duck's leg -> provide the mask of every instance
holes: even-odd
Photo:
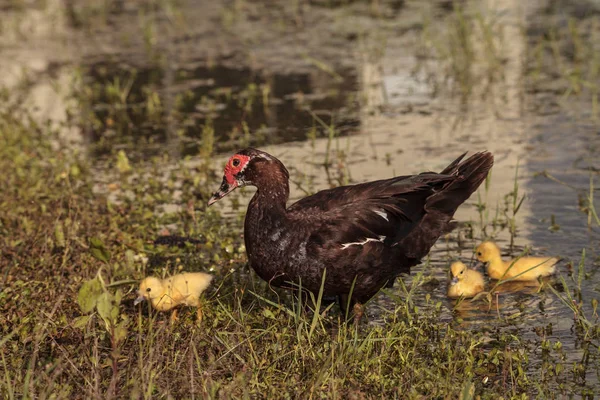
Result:
[[[364,306],[363,304],[359,302],[355,302],[353,306],[353,310],[354,318],[353,322],[355,327],[358,327],[360,320],[364,314]]]
[[[197,323],[198,325],[201,324],[203,317],[202,304],[199,299],[197,302]]]
[[[360,320],[364,314],[364,307],[363,302],[358,299],[351,298],[346,294],[338,296],[341,310],[344,316],[348,320],[352,319],[355,326],[359,324]],[[352,312],[350,313],[350,309]]]
[[[364,304],[368,299],[362,298],[354,299],[356,298],[351,298],[346,294],[342,295],[339,295],[338,298],[340,305],[341,310],[344,317],[347,321],[352,320],[355,327],[358,327],[362,317],[363,317],[365,308]],[[352,312],[349,311],[352,310]]]
[[[348,294],[343,294],[338,296],[339,305],[343,316],[346,320],[351,318],[351,316],[348,312],[349,308],[349,306],[352,306],[352,304],[349,304]]]
[[[315,310],[316,306],[317,297],[318,296],[314,295],[314,302],[310,292],[304,291],[294,291],[294,295],[293,297],[296,304],[306,313],[314,311],[316,312],[320,312],[320,310]],[[326,307],[335,302],[335,297],[322,296],[320,307]]]
[[[394,286],[394,282],[395,284],[396,277],[391,278],[387,283],[386,282],[385,288],[393,288]]]
[[[170,318],[170,322],[173,323],[175,323],[178,319],[178,315],[177,317],[178,310],[175,308],[172,313]]]

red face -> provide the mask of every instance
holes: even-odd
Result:
[[[243,155],[236,154],[230,158],[224,169],[224,177],[229,185],[234,185],[237,181],[235,177],[237,174],[244,170],[247,164],[250,159],[250,157]]]
[[[230,158],[224,169],[224,175],[222,183],[217,192],[216,191],[208,202],[208,206],[212,205],[238,187],[238,180],[235,176],[244,171],[250,160],[250,157],[245,155],[236,154]]]

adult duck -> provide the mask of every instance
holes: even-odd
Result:
[[[386,285],[390,286],[398,275],[410,272],[410,268],[420,262],[441,235],[450,231],[455,225],[452,220],[455,211],[478,187],[486,177],[493,164],[493,155],[488,152],[476,153],[461,163],[465,152],[440,173],[427,172],[329,189],[304,198],[287,207],[289,195],[289,174],[282,162],[268,153],[252,148],[247,148],[237,152],[227,161],[221,186],[208,202],[209,206],[239,187],[250,185],[258,188],[249,204],[245,220],[244,237],[249,264],[259,276],[273,286],[296,289],[300,284],[303,289],[318,294],[323,281],[323,295],[329,297],[337,296],[342,310],[351,305],[358,316],[362,315],[362,305]]]

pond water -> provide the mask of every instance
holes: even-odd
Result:
[[[588,213],[583,209],[592,181],[600,188],[598,152],[600,145],[596,92],[570,87],[569,80],[560,75],[560,69],[585,69],[572,39],[557,43],[555,56],[566,64],[561,67],[546,59],[554,47],[538,50],[549,32],[567,32],[570,20],[578,20],[586,28],[599,7],[596,3],[539,0],[522,7],[517,0],[499,0],[476,6],[471,18],[476,21],[472,41],[461,48],[472,57],[465,60],[451,49],[461,41],[453,36],[459,30],[452,8],[391,4],[374,23],[353,2],[327,3],[322,12],[335,13],[337,26],[323,26],[313,20],[314,33],[295,32],[304,49],[315,50],[310,56],[287,43],[284,29],[278,42],[269,28],[244,41],[229,46],[225,56],[205,55],[216,42],[228,43],[230,32],[222,32],[222,37],[205,38],[215,27],[197,34],[203,50],[154,65],[122,52],[109,61],[80,60],[85,97],[94,122],[80,127],[91,155],[102,160],[122,148],[134,159],[143,159],[174,147],[177,157],[195,156],[205,141],[214,139],[214,166],[219,170],[232,151],[247,145],[258,146],[283,160],[292,174],[292,200],[329,186],[441,169],[464,151],[490,150],[496,159],[488,191],[479,190],[486,211],[479,213],[476,194],[455,215],[464,227],[435,246],[428,261],[413,270],[406,285],[421,271],[429,282],[416,292],[415,305],[426,308],[441,301],[443,319],[470,329],[489,331],[491,338],[498,329],[518,333],[522,339],[536,341],[535,327],[551,327],[547,338],[561,341],[570,362],[582,359],[581,339],[573,330],[573,312],[550,289],[516,284],[505,286],[491,304],[465,301],[458,306],[445,296],[449,264],[455,257],[472,264],[472,249],[484,236],[481,225],[511,217],[511,195],[517,182],[524,201],[514,217],[517,228],[512,250],[509,229],[488,225],[484,233],[496,239],[506,255],[517,255],[528,245],[539,255],[560,255],[559,274],[571,283],[585,248],[585,276],[581,285],[581,303],[591,317],[591,299],[600,297],[599,228],[593,218],[588,229]],[[380,323],[378,309],[395,307],[389,296],[380,295],[369,304],[370,323]],[[597,52],[599,29],[594,25],[581,35],[589,52]],[[437,25],[424,22],[423,9],[441,20],[450,33],[440,36]],[[216,205],[227,216],[239,215],[228,199]],[[361,39],[365,30],[380,29],[382,38]],[[243,205],[252,197],[251,189],[235,198]],[[598,383],[598,371],[588,370],[587,383]],[[252,11],[237,28],[244,34],[244,26],[252,23]],[[598,76],[593,74],[582,78],[598,86]],[[561,290],[558,277],[545,281]],[[346,24],[361,26],[353,34]],[[224,13],[222,19],[243,17]],[[206,137],[207,126],[214,131],[210,139]],[[323,45],[318,49],[313,48],[321,36]],[[397,286],[391,294],[404,295]]]
[[[180,156],[197,155],[202,139],[202,127],[209,126],[214,131],[215,151],[224,151],[246,146],[260,146],[306,139],[308,131],[316,124],[315,118],[322,118],[342,135],[356,131],[359,121],[356,115],[357,106],[355,96],[357,89],[356,73],[352,71],[335,71],[335,75],[319,69],[306,72],[272,73],[254,70],[247,66],[228,66],[227,60],[221,60],[219,65],[210,65],[204,60],[190,62],[170,74],[162,68],[135,67],[120,63],[109,64],[102,62],[90,65],[86,69],[84,82],[92,88],[90,99],[93,116],[99,123],[90,131],[92,143],[110,141],[110,146],[97,146],[107,152],[116,146],[125,145],[133,138],[137,142],[167,143],[172,137],[171,131],[176,130],[176,136],[181,137]],[[162,147],[141,146],[141,157],[148,157],[162,152]],[[167,99],[172,104],[162,104],[160,99]],[[123,93],[124,101],[113,92]],[[135,151],[127,150],[136,157]],[[101,157],[102,151],[95,154]],[[322,130],[315,130],[315,135]]]

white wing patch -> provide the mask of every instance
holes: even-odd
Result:
[[[283,236],[280,242],[279,242],[278,246],[281,251],[285,251],[287,247],[290,242],[290,238],[289,235],[285,235],[287,236]]]
[[[280,230],[276,230],[270,237],[270,238],[272,241],[276,241],[280,238],[282,231]]]
[[[299,245],[298,250],[298,251],[292,254],[291,258],[301,262],[305,261],[306,257],[306,247],[307,241],[305,240]]]
[[[364,238],[366,239],[360,242],[355,242],[345,243],[341,245],[342,249],[346,249],[351,246],[356,245],[361,246],[367,244],[365,243],[374,242],[383,242],[386,238],[386,236],[379,236],[379,238]]]
[[[389,222],[389,219],[386,212],[383,210],[375,210],[373,211],[384,219]]]

